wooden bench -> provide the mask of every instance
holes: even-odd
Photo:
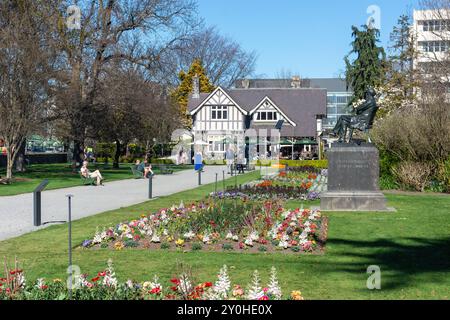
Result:
[[[81,174],[81,171],[80,174],[79,172],[80,176],[80,177],[82,181],[83,185],[95,185],[95,183],[96,179],[90,177],[86,177]]]
[[[144,177],[144,173],[138,170],[137,169],[135,165],[131,165],[133,166],[130,166],[130,168],[134,177],[137,179],[143,179]]]

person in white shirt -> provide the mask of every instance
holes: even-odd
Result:
[[[96,179],[96,184],[97,186],[102,185],[103,178],[99,170],[93,171],[95,172],[90,172],[88,168],[88,162],[84,160],[83,165],[80,171],[82,176]]]

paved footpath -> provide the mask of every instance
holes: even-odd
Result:
[[[68,211],[66,194],[73,194],[72,219],[75,220],[107,211],[142,203],[148,200],[148,179],[131,179],[120,181],[106,182],[104,186],[83,186],[52,190],[42,192],[42,222],[53,221],[66,221]],[[11,238],[46,227],[47,225],[39,227],[33,227],[33,193],[28,193],[20,195],[0,197],[0,241]],[[153,180],[153,197],[165,196],[198,187],[198,174],[192,170],[185,170],[169,175],[156,175]],[[206,168],[202,175],[202,184],[214,183],[217,172],[219,181],[221,181],[225,166],[211,166]]]

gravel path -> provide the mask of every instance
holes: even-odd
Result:
[[[75,220],[107,211],[142,203],[148,200],[148,180],[138,179],[131,179],[104,183],[106,186],[84,186],[52,190],[42,192],[42,222],[53,221],[67,221],[67,194],[73,194],[72,219]],[[28,193],[20,195],[0,197],[0,240],[8,239],[43,228],[49,225],[38,227],[33,227],[33,193]],[[153,178],[153,197],[165,196],[198,187],[198,174],[192,170],[185,170],[169,175],[158,175]],[[222,171],[226,170],[226,166],[208,166],[202,174],[202,184],[214,183],[216,172],[220,182],[222,177]]]

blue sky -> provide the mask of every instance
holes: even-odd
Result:
[[[365,24],[369,16],[366,9],[372,5],[376,5],[380,8],[381,18],[381,42],[383,46],[387,45],[390,33],[400,15],[412,12],[413,7],[418,9],[418,0],[198,0],[200,15],[204,18],[207,25],[216,25],[222,34],[229,36],[236,40],[247,50],[256,50],[258,57],[255,74],[264,77],[273,77],[282,70],[288,70],[303,77],[331,77],[340,75],[344,69],[343,57],[349,52],[351,39],[351,26]]]

